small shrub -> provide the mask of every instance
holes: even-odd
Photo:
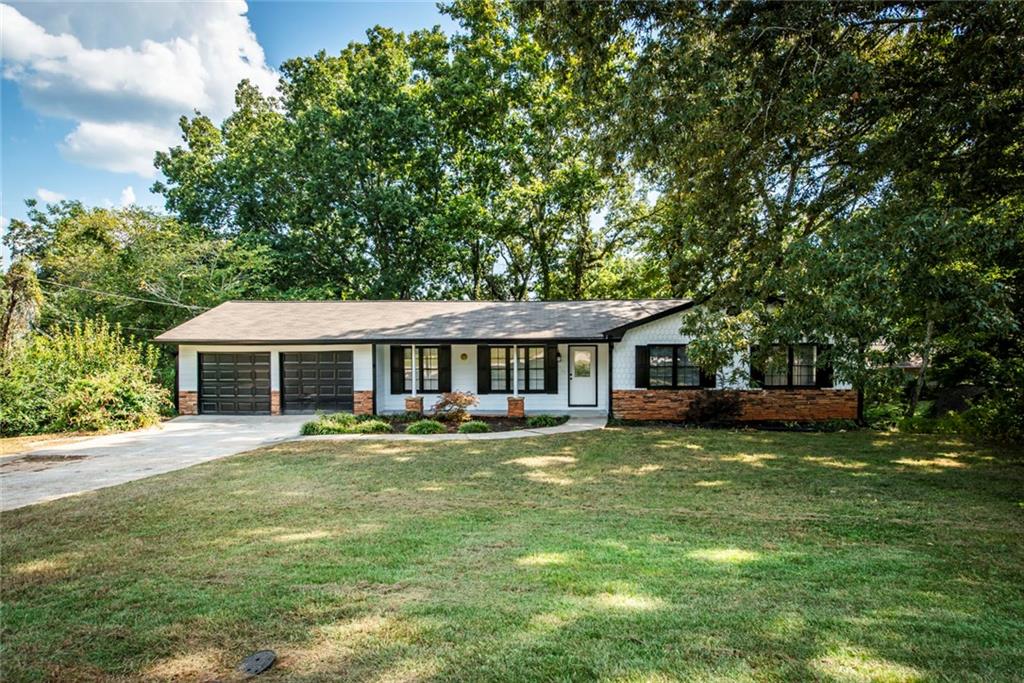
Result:
[[[489,425],[485,422],[477,420],[474,420],[464,423],[459,427],[458,432],[463,434],[476,433],[484,433],[492,431]]]
[[[686,412],[686,421],[700,423],[715,423],[732,422],[738,419],[741,413],[741,406],[738,394],[730,391],[702,391],[695,395]]]
[[[568,421],[569,416],[565,415],[561,416],[557,416],[543,414],[531,416],[526,420],[527,427],[534,428],[553,427],[563,424]]]
[[[351,434],[385,433],[392,431],[391,425],[383,420],[368,416],[357,416],[347,413],[335,413],[320,416],[315,420],[305,423],[300,430],[302,435]]]
[[[339,412],[337,413],[322,415],[319,419],[324,422],[341,427],[349,427],[353,426],[357,423],[358,418],[352,414]]]
[[[407,433],[420,435],[445,433],[447,431],[444,425],[435,420],[427,419],[422,419],[409,425],[407,429]]]
[[[387,433],[392,431],[391,425],[385,421],[377,419],[369,419],[367,420],[359,420],[352,429],[353,433],[371,434],[372,433]]]
[[[438,400],[432,407],[434,419],[443,421],[464,422],[470,419],[469,408],[475,407],[479,402],[478,398],[472,392],[461,392],[455,391],[443,393]]]

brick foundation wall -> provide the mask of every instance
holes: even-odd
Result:
[[[509,396],[507,399],[507,416],[513,418],[521,418],[525,417],[525,401],[523,397]]]
[[[713,392],[738,395],[740,408],[739,422],[784,421],[809,422],[839,419],[857,419],[857,394],[854,390],[804,389],[800,390],[746,390]],[[616,418],[635,420],[653,420],[682,421],[688,419],[688,411],[695,398],[704,392],[692,390],[617,390],[613,391],[613,413]]]
[[[423,396],[408,396],[404,398],[405,411],[408,412],[423,414]]]
[[[191,391],[179,391],[178,396],[178,415],[198,415],[198,396],[197,392]]]
[[[354,415],[372,415],[374,411],[374,398],[373,391],[354,391]]]

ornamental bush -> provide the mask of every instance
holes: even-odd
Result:
[[[434,419],[443,421],[464,422],[470,419],[469,409],[478,405],[479,401],[476,395],[470,392],[444,392],[432,407]]]
[[[409,425],[406,431],[407,433],[420,435],[429,434],[439,434],[447,431],[444,425],[435,420],[427,419],[423,419]]]
[[[24,339],[9,352],[0,368],[0,434],[5,436],[64,431],[129,430],[156,424],[162,414],[169,414],[172,406],[167,390],[158,383],[156,374],[158,358],[156,349],[123,336],[119,327],[100,320],[91,320],[67,330],[54,330],[47,334],[36,334]]]
[[[474,420],[463,423],[457,431],[464,434],[473,433],[484,433],[492,431],[489,425],[485,422],[478,420]]]

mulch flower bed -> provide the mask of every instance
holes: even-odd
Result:
[[[526,418],[521,418],[474,416],[473,420],[487,423],[491,432],[496,432],[520,430],[526,428]],[[404,416],[389,418],[385,417],[392,425],[396,433],[405,432],[408,426],[419,419],[432,419],[430,415],[424,415],[423,417],[414,419]],[[452,421],[448,422],[441,422],[446,428],[449,433],[457,433],[462,422]]]

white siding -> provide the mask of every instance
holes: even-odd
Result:
[[[569,407],[568,402],[568,345],[561,343],[558,347],[561,357],[558,366],[558,394],[524,393],[524,406],[527,414],[576,412],[580,411],[607,412],[608,349],[606,344],[596,344],[598,353],[597,374],[598,372],[597,407]],[[465,391],[477,394],[477,345],[452,344],[452,391]],[[404,398],[409,394],[392,394],[390,387],[390,345],[377,345],[378,388],[377,403],[379,412],[401,412],[405,410]],[[482,414],[504,414],[507,410],[507,394],[480,394],[479,405],[473,411]],[[427,411],[437,401],[439,394],[417,392],[423,396],[424,407]]]
[[[643,325],[632,328],[625,333],[622,340],[614,345],[613,374],[613,389],[635,389],[635,349],[637,345],[666,344],[688,344],[693,337],[679,333],[684,313],[670,315]],[[733,376],[733,370],[741,369],[746,370],[741,356],[737,354],[730,365],[718,372],[717,387],[722,388],[744,389],[750,386],[744,378],[731,383],[727,380]],[[836,382],[834,389],[851,389],[850,384]],[[745,377],[746,373],[738,373]]]
[[[179,391],[198,391],[198,354],[204,352],[271,352],[271,390],[280,390],[280,353],[285,352],[353,350],[353,373],[354,391],[373,390],[372,353],[372,345],[364,345],[192,345],[179,345],[178,365],[179,369]]]

